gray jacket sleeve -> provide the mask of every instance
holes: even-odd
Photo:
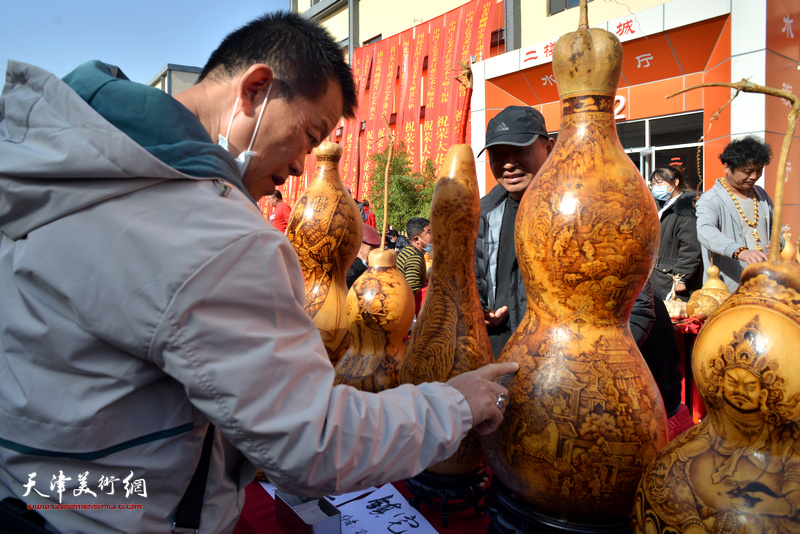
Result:
[[[710,190],[698,198],[696,205],[697,221],[697,234],[700,244],[707,249],[725,257],[730,258],[737,249],[743,245],[723,234],[721,230],[721,219],[726,211],[719,196],[714,190]]]
[[[156,363],[183,385],[193,405],[214,423],[224,436],[279,487],[296,494],[323,495],[411,477],[433,463],[451,456],[472,424],[471,409],[462,395],[446,384],[406,385],[377,394],[360,392],[350,387],[333,385],[334,372],[316,327],[303,309],[304,287],[294,251],[283,235],[279,241],[262,233],[241,238],[204,264],[178,291],[157,329],[151,352],[160,358]]]

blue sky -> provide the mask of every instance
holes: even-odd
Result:
[[[289,0],[194,0],[10,0],[4,3],[0,20],[0,71],[4,77],[8,58],[31,63],[62,77],[87,60],[98,59],[118,66],[133,81],[146,83],[167,63],[201,67],[224,36],[264,12],[288,9]]]

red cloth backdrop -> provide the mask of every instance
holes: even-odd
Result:
[[[451,145],[455,142],[458,125],[464,105],[465,89],[455,78],[460,72],[459,62],[468,62],[473,55],[478,61],[489,57],[490,39],[498,8],[494,0],[472,0],[459,7],[396,35],[354,50],[352,65],[357,88],[359,105],[356,118],[345,122],[340,134],[333,133],[329,139],[342,145],[344,150],[340,166],[340,173],[344,182],[358,199],[363,198],[369,187],[368,178],[374,170],[369,156],[386,148],[389,135],[385,124],[389,121],[398,141],[402,141],[411,155],[413,170],[418,170],[425,159],[431,159],[438,169]],[[306,157],[304,174],[300,177],[291,177],[280,189],[285,201],[293,205],[313,177],[315,159],[312,153]],[[271,209],[260,200],[259,205],[267,218]]]

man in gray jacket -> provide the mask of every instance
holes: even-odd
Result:
[[[718,179],[713,187],[699,198],[696,204],[698,238],[702,247],[704,269],[708,268],[712,263],[720,269],[720,276],[732,293],[738,287],[743,269],[749,263],[766,261],[773,214],[773,203],[766,191],[754,183],[762,176],[764,166],[770,163],[772,149],[762,140],[753,136],[748,136],[731,142],[719,156],[725,172],[725,177]]]
[[[352,74],[328,32],[299,16],[280,13],[259,18],[229,35],[212,55],[196,85],[173,98],[155,89],[128,81],[119,69],[96,61],[82,65],[62,80],[34,66],[9,61],[0,110],[0,514],[0,529],[9,528],[14,507],[35,506],[50,528],[64,532],[168,532],[199,463],[207,465],[207,481],[199,486],[200,532],[231,532],[243,504],[244,490],[259,466],[278,487],[296,494],[322,495],[410,477],[453,454],[470,427],[488,433],[502,421],[501,386],[491,379],[517,369],[516,364],[489,366],[442,384],[405,385],[376,395],[333,384],[334,373],[316,328],[304,311],[304,289],[298,260],[288,239],[265,221],[255,202],[291,176],[303,173],[304,156],[327,136],[342,115],[352,118],[356,101]]]

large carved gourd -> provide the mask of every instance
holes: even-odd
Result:
[[[324,142],[314,150],[316,162],[313,180],[295,203],[290,216],[286,233],[298,256],[304,277],[305,293],[305,309],[318,328],[331,361],[335,365],[351,344],[345,316],[345,302],[347,294],[346,275],[349,267],[356,256],[362,240],[363,227],[357,205],[342,183],[338,171],[338,166],[343,150],[336,143]]]
[[[433,262],[427,293],[405,353],[402,366],[402,382],[418,384],[433,381],[445,381],[459,374],[476,369],[490,362],[492,352],[477,291],[474,263],[478,226],[480,215],[479,197],[473,152],[468,145],[458,144],[451,147],[440,170],[431,206],[431,224],[433,244]],[[451,458],[429,468],[431,472],[445,475],[470,473],[484,462],[476,432],[471,431]]]
[[[527,294],[527,314],[497,360],[519,362],[519,373],[498,380],[509,389],[510,402],[499,430],[481,439],[490,466],[498,480],[537,513],[578,524],[613,525],[627,522],[633,507],[635,489],[645,467],[668,440],[666,415],[657,386],[629,331],[628,321],[634,302],[650,273],[659,244],[659,222],[653,196],[618,140],[612,109],[621,71],[622,47],[615,35],[600,29],[588,29],[584,19],[578,31],[562,36],[554,47],[553,64],[563,111],[557,144],[522,199],[516,223],[516,251]]]
[[[392,250],[372,250],[368,258],[369,267],[355,282],[348,293],[346,304],[346,314],[352,341],[351,346],[336,366],[336,384],[345,384],[363,391],[376,392],[395,387],[399,384],[400,370],[405,349],[405,343],[414,315],[414,296],[402,272],[396,267],[396,252]]]
[[[636,531],[650,534],[719,532],[740,533],[769,533],[800,532],[800,368],[797,363],[800,340],[800,266],[796,263],[763,262],[749,265],[744,269],[739,287],[703,325],[693,349],[693,376],[710,415],[671,442],[647,469],[637,492],[635,512]]]

